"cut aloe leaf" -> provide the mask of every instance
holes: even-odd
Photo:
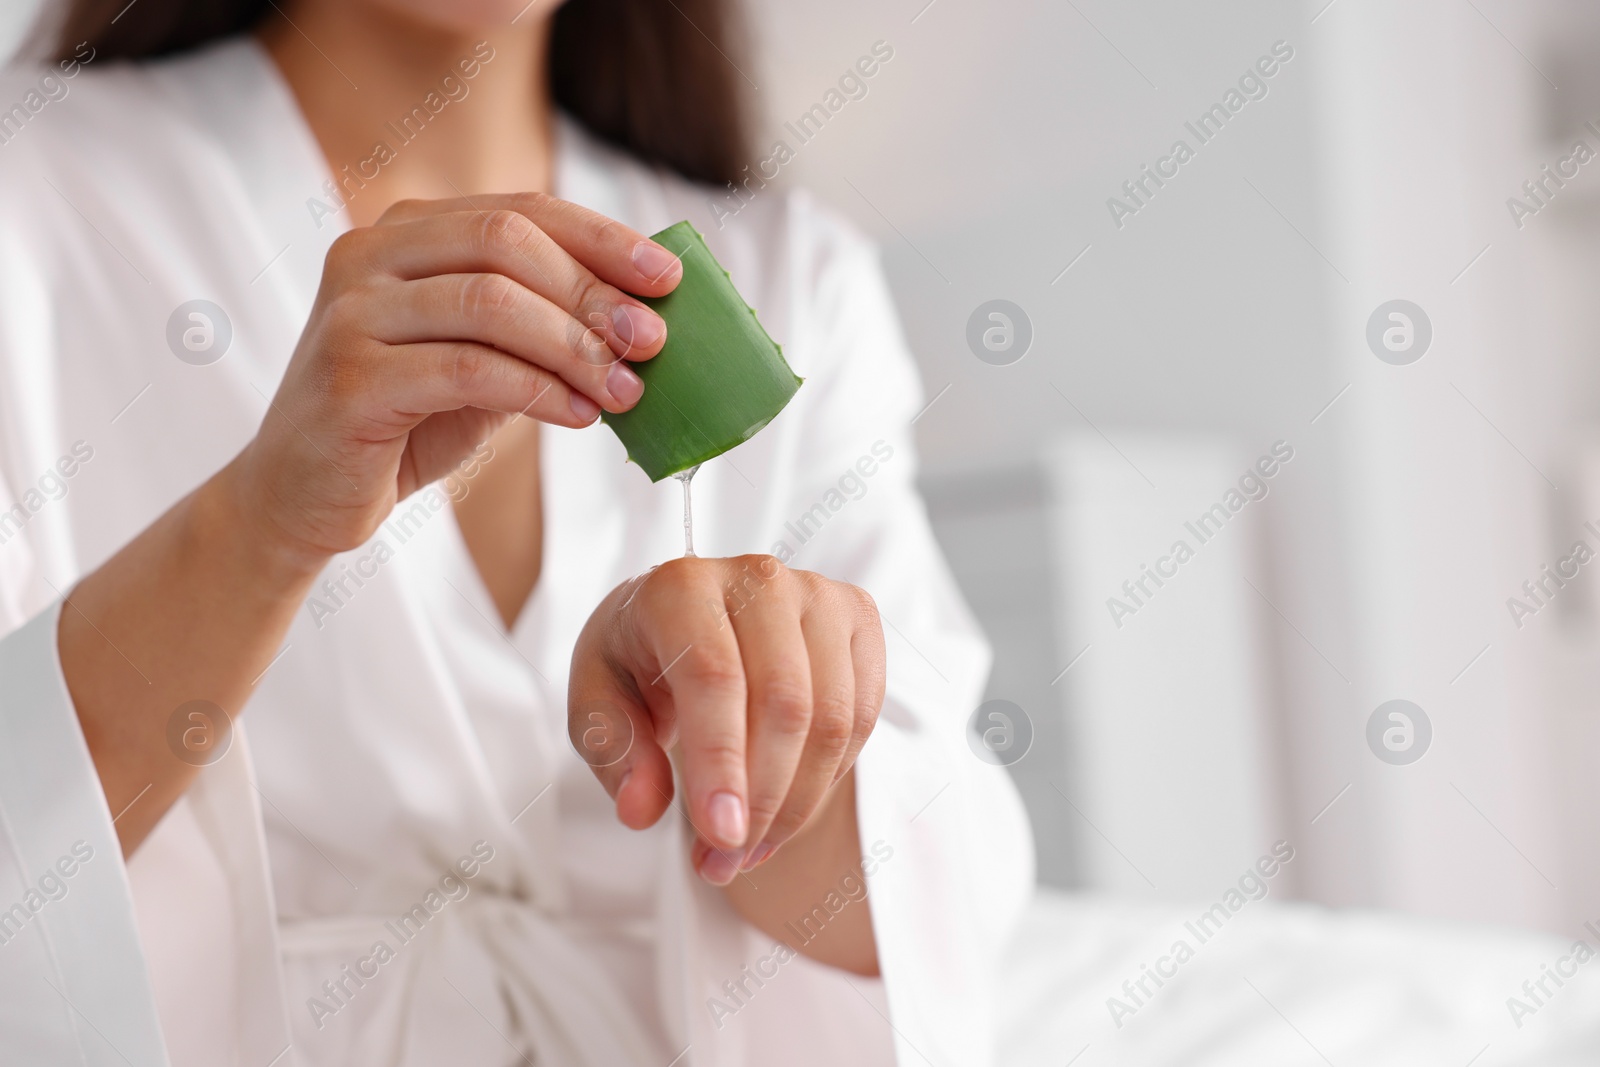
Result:
[[[719,456],[754,436],[784,408],[802,384],[723,270],[692,225],[682,220],[651,238],[681,258],[684,273],[678,286],[664,298],[642,298],[667,324],[667,339],[662,350],[650,360],[631,364],[646,386],[639,402],[626,413],[601,415],[625,446],[629,457],[655,482]]]

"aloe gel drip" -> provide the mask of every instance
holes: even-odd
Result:
[[[684,557],[696,557],[693,542],[693,520],[691,486],[692,478],[701,466],[697,464],[672,476],[681,483],[683,490],[683,524],[685,547]]]

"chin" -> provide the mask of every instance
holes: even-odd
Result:
[[[366,5],[384,12],[434,26],[445,31],[465,33],[484,33],[509,28],[514,18],[520,27],[547,19],[564,0],[536,0],[530,5],[529,0],[359,0]]]

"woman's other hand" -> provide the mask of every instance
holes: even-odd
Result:
[[[676,287],[682,267],[670,252],[626,226],[571,203],[535,193],[445,201],[404,201],[389,209],[376,224],[338,237],[327,257],[320,289],[303,335],[257,436],[235,464],[242,491],[290,551],[312,564],[366,542],[399,500],[450,471],[509,418],[519,412],[556,426],[585,427],[603,410],[623,412],[638,402],[644,386],[627,364],[659,353],[667,332],[660,318],[628,293],[660,297]]]
[[[885,652],[875,602],[861,589],[804,571],[791,570],[769,555],[728,559],[678,558],[616,588],[593,613],[575,646],[569,691],[569,730],[572,740],[615,800],[620,821],[636,829],[655,824],[674,798],[671,752],[681,766],[687,815],[698,835],[691,858],[703,878],[720,886],[764,860],[805,826],[835,784],[848,773],[872,730],[884,698]]]

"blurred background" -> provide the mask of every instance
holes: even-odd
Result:
[[[1311,0],[1307,3],[1072,0],[981,5],[957,0],[755,5],[762,144],[779,137],[880,40],[894,55],[783,170],[878,238],[932,406],[917,421],[929,508],[954,569],[996,649],[990,695],[1021,706],[1035,729],[1032,749],[1011,767],[1031,811],[1043,882],[1168,900],[1209,899],[1279,838],[1298,850],[1275,894],[1575,933],[1600,900],[1598,568],[1563,563],[1579,540],[1600,552],[1600,408],[1595,366],[1600,266],[1600,162],[1579,163],[1600,150],[1600,11],[1561,0]],[[1030,346],[981,358],[968,341],[969,319],[989,300],[1010,300],[1032,325]],[[1279,442],[1293,450],[1265,486],[1204,543],[1187,528]],[[1195,551],[1160,588],[1147,578],[1141,606],[1122,590],[1182,540]],[[1161,162],[1183,140],[1193,158]]]
[[[1581,566],[1575,543],[1600,554],[1600,383],[1596,383],[1600,219],[1600,12],[1575,0],[1311,0],[1307,3],[1072,0],[980,4],[965,0],[753,0],[751,88],[758,147],[782,139],[796,149],[778,184],[807,187],[879,240],[930,403],[916,423],[929,509],[955,572],[996,650],[990,696],[1015,703],[1031,725],[1032,746],[1010,765],[1033,818],[1044,883],[1168,901],[1211,900],[1280,838],[1297,850],[1274,895],[1574,933],[1600,901],[1598,565]],[[893,53],[803,146],[787,130],[875,49]],[[6,0],[0,44],[17,40],[35,5]],[[1240,481],[1261,460],[1272,476]]]

